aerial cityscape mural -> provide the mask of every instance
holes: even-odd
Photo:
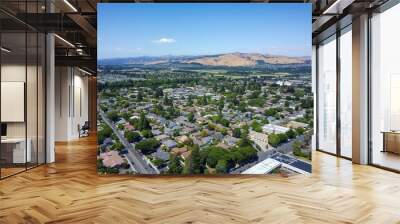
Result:
[[[311,144],[313,132],[313,96],[311,82],[311,4],[305,4],[175,4],[116,4],[104,3],[98,5],[98,144],[97,167],[99,174],[164,174],[173,175],[268,174],[288,176],[311,173]]]

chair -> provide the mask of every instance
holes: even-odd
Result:
[[[90,136],[89,135],[89,130],[90,128],[89,121],[85,121],[85,122],[82,126],[81,128],[79,124],[78,126],[79,136],[79,138],[84,137]]]

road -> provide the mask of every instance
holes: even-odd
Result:
[[[126,156],[130,161],[133,165],[135,170],[140,174],[155,174],[159,173],[158,171],[154,170],[152,166],[151,166],[143,159],[143,155],[142,155],[137,151],[133,148],[133,147],[117,129],[114,124],[110,121],[104,113],[103,111],[100,111],[100,115],[105,123],[111,127],[113,131],[119,139],[121,143],[125,146],[126,149],[128,149],[128,154],[126,154]]]
[[[280,145],[276,148],[276,151],[280,152],[284,154],[287,154],[292,152],[293,150],[293,143],[296,141],[304,142],[304,135],[299,135],[301,136],[297,136],[296,139],[293,139],[287,142]]]

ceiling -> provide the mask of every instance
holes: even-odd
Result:
[[[56,65],[61,65],[78,66],[87,70],[93,73],[96,71],[97,50],[97,22],[96,3],[121,2],[183,2],[179,0],[0,0],[0,20],[3,33],[15,33],[13,34],[7,34],[6,38],[14,39],[12,36],[15,36],[15,41],[19,41],[18,32],[23,32],[27,29],[31,31],[48,32],[53,32],[58,35],[55,39],[56,51]],[[321,37],[335,31],[334,27],[338,21],[346,17],[353,16],[382,4],[388,0],[249,0],[231,0],[231,2],[257,2],[280,3],[288,2],[295,3],[312,3],[313,7],[312,28],[314,44]],[[224,2],[221,0],[206,0],[206,2]],[[188,2],[204,2],[204,0],[193,0]]]
[[[313,38],[313,43],[316,44],[327,37],[332,35],[339,29],[340,29],[352,23],[352,17],[356,17],[363,13],[373,12],[372,11],[390,0],[310,0],[313,4],[313,22],[312,26]]]
[[[27,31],[36,33],[51,32],[56,34],[55,41],[55,45],[56,65],[71,66],[78,66],[92,73],[96,73],[96,64],[97,56],[96,51],[97,37],[96,35],[97,25],[96,4],[100,1],[94,0],[0,0],[0,20],[2,33],[3,38],[7,38],[8,47],[13,49],[9,57],[25,54],[24,50],[25,42],[24,33]],[[28,55],[31,47],[28,43]]]

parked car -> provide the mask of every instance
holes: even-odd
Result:
[[[119,152],[119,155],[123,155],[128,154],[128,150],[126,149],[122,150]]]

